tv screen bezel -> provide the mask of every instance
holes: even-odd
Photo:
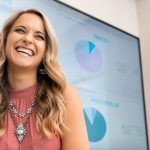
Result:
[[[140,69],[141,83],[142,88],[141,86],[142,90],[143,102],[144,118],[145,122],[146,138],[146,141],[148,150],[149,150],[149,143],[148,130],[147,119],[146,104],[145,99],[144,88],[143,73],[142,65],[141,52],[140,42],[140,38],[128,32],[113,25],[98,18],[89,14],[88,13],[83,11],[68,4],[64,2],[57,0],[53,0],[56,2],[64,6],[65,7],[67,7],[73,10],[86,16],[90,17],[90,18],[100,22],[105,25],[115,29],[123,33],[132,37],[136,39],[138,43],[138,51],[139,57],[140,67],[139,65]]]

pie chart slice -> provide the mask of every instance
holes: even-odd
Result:
[[[102,140],[106,133],[106,122],[103,116],[99,111],[94,108],[84,108],[84,115],[87,129],[89,141],[92,142],[97,142],[101,140]]]
[[[78,62],[82,67],[88,71],[93,72],[99,71],[101,69],[102,65],[102,58],[101,54],[99,50],[93,42],[84,40],[82,40],[78,42],[75,47],[75,55]]]

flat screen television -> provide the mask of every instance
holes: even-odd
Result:
[[[67,81],[77,88],[80,93],[87,130],[91,150],[148,150],[148,141],[146,121],[142,75],[141,60],[139,38],[98,19],[69,6],[63,3],[51,0],[0,0],[0,28],[8,15],[14,10],[24,8],[35,8],[39,9],[46,14],[51,21],[57,33],[59,44],[59,55],[58,59],[65,72]]]

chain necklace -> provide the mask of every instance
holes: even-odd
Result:
[[[13,103],[9,98],[8,103],[8,105],[9,111],[15,127],[16,128],[15,133],[15,135],[19,143],[19,150],[21,150],[21,145],[24,138],[27,132],[25,128],[27,124],[29,121],[29,119],[32,113],[33,108],[35,104],[35,100],[32,101],[32,103],[31,107],[27,108],[27,111],[25,113],[21,112],[18,112],[15,105]],[[27,118],[24,123],[19,123],[18,125],[17,120],[14,115],[17,114],[19,118],[25,118],[23,117],[27,116]]]

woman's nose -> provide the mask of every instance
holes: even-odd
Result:
[[[32,44],[33,42],[33,38],[32,34],[29,33],[25,35],[23,39],[23,42],[27,44]]]

